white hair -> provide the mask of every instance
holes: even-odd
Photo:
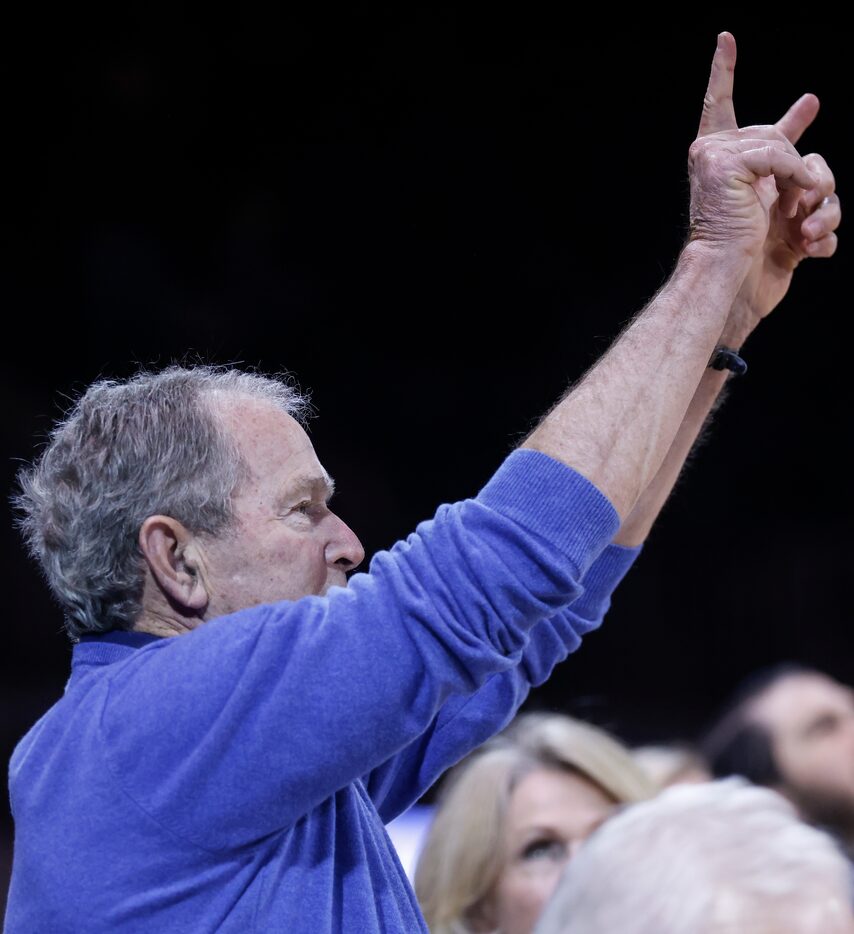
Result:
[[[671,787],[652,800],[629,806],[594,833],[569,866],[536,929],[536,934],[711,934],[715,932],[810,932],[830,934],[852,931],[851,892],[851,866],[827,835],[801,822],[790,805],[776,793],[733,778],[722,781]]]

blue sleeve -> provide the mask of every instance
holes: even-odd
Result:
[[[586,479],[543,454],[519,450],[510,456],[476,498],[441,508],[408,539],[374,558],[368,573],[354,575],[346,588],[333,588],[326,596],[256,607],[207,623],[190,633],[143,648],[111,674],[98,716],[107,763],[125,795],[170,831],[211,851],[246,844],[289,826],[321,802],[390,759],[424,733],[449,697],[471,695],[498,673],[513,670],[523,658],[531,630],[578,598],[582,578],[618,529],[618,516],[606,498]]]
[[[519,664],[511,669],[495,674],[473,695],[450,697],[424,734],[403,751],[365,777],[365,785],[384,822],[388,823],[417,801],[443,772],[507,725],[526,698],[530,688],[545,683],[554,668],[579,646],[582,636],[600,625],[610,605],[613,592],[633,564],[641,549],[610,545],[583,577],[583,594],[568,607],[535,625]]]

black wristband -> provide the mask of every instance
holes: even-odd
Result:
[[[743,358],[735,351],[730,348],[721,346],[715,350],[708,365],[715,370],[721,370],[728,369],[738,376],[744,375],[747,371],[747,364]]]

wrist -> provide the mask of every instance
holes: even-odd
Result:
[[[746,339],[747,328],[743,336],[734,332],[741,329],[741,325],[732,312],[749,269],[749,264],[742,262],[737,253],[716,248],[700,242],[694,241],[685,245],[679,255],[673,272],[664,290],[685,293],[681,300],[684,306],[692,308],[713,332],[711,340],[718,341],[724,331],[728,331],[729,346],[735,347],[736,339]]]
[[[730,245],[700,240],[689,240],[682,248],[677,263],[707,269],[710,274],[726,277],[727,282],[737,293],[753,264],[753,258],[746,250],[735,245]]]
[[[738,351],[747,340],[761,320],[761,316],[752,309],[748,300],[736,297],[726,323],[719,339],[719,343]]]

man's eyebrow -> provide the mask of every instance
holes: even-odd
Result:
[[[290,478],[283,489],[283,495],[286,499],[306,492],[312,495],[322,493],[327,500],[334,496],[335,486],[333,478],[323,470],[323,473],[303,473],[297,474]]]

